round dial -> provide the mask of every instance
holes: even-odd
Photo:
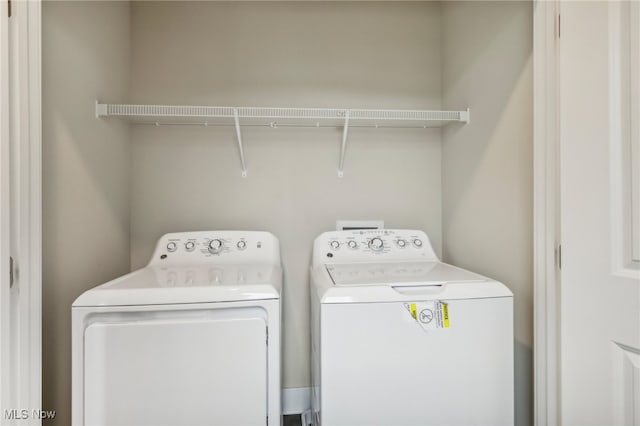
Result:
[[[195,242],[191,241],[189,241],[185,243],[185,249],[188,251],[193,251],[195,247]]]
[[[396,241],[397,246],[401,248],[403,248],[405,247],[407,242],[403,239],[400,239]]]
[[[330,242],[330,244],[331,248],[335,250],[339,248],[340,244],[338,241],[334,240]]]
[[[244,250],[246,247],[246,241],[241,240],[237,242],[237,248],[240,250]]]
[[[169,252],[174,252],[177,248],[177,244],[174,242],[169,242],[166,247]]]
[[[383,241],[380,237],[375,237],[370,240],[368,245],[370,249],[378,251],[383,249],[384,245]]]
[[[218,239],[214,239],[209,242],[208,249],[210,253],[215,254],[219,253],[222,250],[223,246],[223,242]]]
[[[348,246],[348,247],[352,249],[356,249],[358,246],[357,242],[353,240],[351,240],[347,242]]]
[[[417,247],[422,247],[423,242],[422,241],[422,240],[416,238],[416,239],[413,240],[413,244]]]

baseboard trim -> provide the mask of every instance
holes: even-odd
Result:
[[[282,415],[301,414],[310,409],[311,395],[311,387],[303,387],[301,388],[288,388],[282,389]]]

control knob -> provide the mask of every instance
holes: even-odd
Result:
[[[404,248],[406,245],[406,241],[404,239],[400,239],[396,241],[397,246],[401,248]]]
[[[209,242],[208,247],[208,251],[213,254],[216,254],[222,251],[223,247],[223,242],[219,239],[214,239]]]
[[[167,249],[167,251],[172,252],[176,251],[177,247],[177,244],[174,242],[169,242],[166,247]]]
[[[347,242],[348,246],[348,247],[352,249],[356,249],[358,246],[357,242],[353,240],[351,240]]]
[[[333,250],[337,250],[340,246],[340,243],[338,241],[334,240],[330,242],[330,246]]]
[[[378,251],[382,250],[384,246],[383,240],[379,237],[375,237],[370,240],[368,244],[369,248],[373,250]]]
[[[242,240],[241,240],[237,242],[237,248],[240,250],[244,250],[246,247],[246,241]]]
[[[419,248],[422,247],[423,243],[420,239],[417,238],[413,240],[413,244],[417,247]]]
[[[195,242],[191,241],[189,241],[185,243],[185,249],[190,252],[191,251],[193,251],[195,247]]]

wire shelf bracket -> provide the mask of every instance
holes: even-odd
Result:
[[[107,104],[96,101],[95,106],[96,118],[116,117],[137,124],[172,125],[234,126],[243,177],[247,176],[246,162],[241,129],[244,126],[261,126],[273,128],[286,127],[342,127],[342,136],[338,169],[338,178],[344,177],[344,164],[349,132],[353,128],[360,127],[391,128],[425,128],[440,127],[452,123],[470,123],[470,110],[454,111],[424,110],[358,109],[332,108],[286,108],[252,107],[195,106]]]
[[[338,177],[341,178],[344,176],[344,160],[345,154],[348,135],[350,115],[350,111],[348,109],[345,113],[342,140],[338,172]]]
[[[233,112],[234,116],[234,121],[236,133],[239,152],[242,170],[242,177],[246,177],[247,173],[245,159],[242,138],[239,117],[238,109],[234,108]]]

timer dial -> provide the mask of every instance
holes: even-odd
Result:
[[[214,239],[209,242],[208,247],[208,251],[213,254],[217,254],[222,251],[223,247],[223,242],[219,239]]]
[[[383,240],[379,237],[375,237],[370,240],[368,244],[369,248],[373,250],[378,251],[382,250],[384,246]]]

